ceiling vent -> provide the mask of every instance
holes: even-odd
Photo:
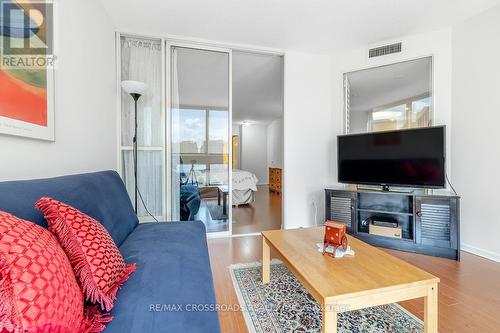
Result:
[[[369,58],[371,58],[388,55],[390,54],[399,53],[402,51],[402,44],[401,42],[393,44],[379,47],[375,48],[369,50]]]

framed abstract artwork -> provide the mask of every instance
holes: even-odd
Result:
[[[2,27],[0,31],[1,52],[0,75],[0,134],[13,135],[51,141],[55,141],[54,120],[54,72],[52,54],[52,8],[49,1],[26,1],[0,0],[1,7],[0,20]]]
[[[52,69],[38,72],[32,72],[23,69],[11,70],[0,69],[0,133],[53,141],[55,140],[54,125],[54,78]]]

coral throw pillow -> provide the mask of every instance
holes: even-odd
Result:
[[[33,223],[18,218],[10,214],[0,211],[0,332],[32,333],[51,332],[100,332],[105,328],[102,324],[112,319],[102,317],[96,306],[84,309],[84,296],[78,284],[69,260],[55,237],[47,230]]]
[[[136,268],[135,264],[126,264],[120,252],[109,234],[103,226],[94,219],[74,208],[51,198],[44,197],[37,201],[35,207],[43,212],[48,222],[49,230],[57,236],[62,246],[65,250],[73,266],[75,274],[81,285],[86,299],[94,303],[99,303],[102,309],[108,311],[112,309],[118,290]]]

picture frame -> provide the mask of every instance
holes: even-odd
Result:
[[[54,63],[56,58],[54,54],[54,4],[52,0],[19,0],[14,2],[10,0],[0,0],[0,22],[4,28],[0,32],[0,134],[17,136],[49,141],[55,141],[55,74]]]

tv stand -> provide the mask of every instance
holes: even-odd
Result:
[[[364,189],[354,186],[346,187],[342,186],[337,188],[330,188],[325,190],[325,220],[332,220],[346,224],[349,234],[366,242],[376,246],[449,258],[459,260],[460,256],[460,240],[459,236],[460,224],[460,198],[456,195],[443,190],[437,191],[427,191],[395,192],[384,189],[380,190]]]

